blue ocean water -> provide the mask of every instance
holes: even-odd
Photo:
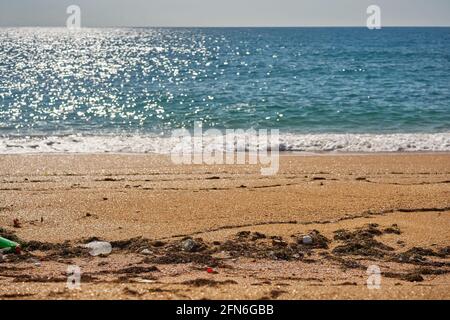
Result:
[[[450,150],[450,28],[385,28],[377,31],[364,28],[161,28],[83,29],[79,31],[53,28],[0,28],[0,132],[5,149],[13,139],[40,137],[64,137],[70,135],[89,137],[149,136],[167,134],[174,128],[192,128],[194,121],[202,121],[204,128],[277,128],[292,141],[311,136],[320,150],[330,137],[346,137],[347,141],[363,136],[371,144],[370,137],[386,137],[398,145],[389,146],[388,150],[405,149],[422,150],[413,143],[419,139],[423,144],[438,143],[432,150]]]

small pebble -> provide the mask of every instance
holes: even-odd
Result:
[[[191,252],[195,249],[196,245],[196,242],[192,239],[189,238],[189,239],[184,240],[181,244],[183,251]]]
[[[15,218],[13,221],[13,227],[16,228],[21,228],[21,224],[18,218]]]
[[[313,240],[311,236],[307,235],[305,236],[303,236],[302,241],[303,244],[312,244],[313,242]]]

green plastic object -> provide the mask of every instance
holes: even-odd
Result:
[[[0,237],[0,252],[8,253],[9,252],[20,253],[21,249],[19,244],[6,238]]]

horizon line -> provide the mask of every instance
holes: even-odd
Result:
[[[80,28],[87,28],[85,29],[94,28],[368,28],[364,25],[301,25],[283,26],[269,25],[268,26],[252,25],[247,26],[243,25],[231,26],[183,26],[159,25],[148,26],[118,25],[114,26],[113,25],[109,26],[83,26]],[[450,25],[387,25],[383,26],[382,24],[381,29],[386,28],[449,28]],[[67,27],[64,25],[59,26],[51,25],[0,25],[0,28],[65,28]]]

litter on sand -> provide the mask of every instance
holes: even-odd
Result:
[[[88,252],[93,256],[106,255],[110,254],[112,251],[112,245],[108,242],[96,241],[94,241],[84,245],[82,246],[91,250]]]
[[[21,252],[21,248],[19,244],[6,238],[0,237],[0,253],[15,253],[19,254]]]

